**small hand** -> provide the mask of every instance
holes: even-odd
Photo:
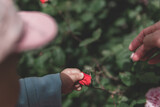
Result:
[[[151,60],[150,58],[157,52],[160,47],[160,22],[158,22],[153,25],[148,27],[141,31],[137,37],[132,41],[129,47],[130,52],[131,51],[135,51],[135,53],[131,56],[133,57],[131,57],[133,61],[140,61],[138,60],[144,61],[149,59],[149,64],[155,64],[159,62],[160,62],[160,55],[158,55],[154,57]]]
[[[60,75],[62,83],[62,93],[66,94],[72,92],[72,90],[75,90],[80,91],[82,88],[80,84],[79,85],[78,81],[83,79],[84,75],[79,69],[73,68],[66,68],[68,69],[64,69],[61,73]]]

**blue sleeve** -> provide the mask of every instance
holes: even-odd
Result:
[[[61,83],[60,74],[53,74],[42,77],[33,77],[22,79],[20,79],[20,94],[18,103],[16,107],[61,107]]]

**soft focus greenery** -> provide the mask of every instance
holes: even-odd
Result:
[[[63,96],[63,107],[143,107],[145,103],[145,94],[150,88],[160,86],[160,74],[159,69],[160,65],[148,65],[147,62],[137,62],[135,63],[130,60],[131,53],[128,49],[129,44],[138,34],[144,28],[158,21],[160,17],[160,0],[51,0],[51,3],[42,5],[38,0],[17,0],[17,6],[20,10],[24,10],[39,11],[46,13],[54,17],[57,22],[59,26],[59,32],[55,40],[45,47],[38,50],[27,52],[23,54],[19,65],[19,69],[18,73],[23,77],[36,76],[41,76],[52,73],[57,73],[61,72],[64,68],[73,67],[79,68],[83,71],[92,75],[92,87],[83,87],[83,90],[79,92],[74,92],[70,94]]]

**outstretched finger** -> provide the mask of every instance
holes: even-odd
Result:
[[[156,23],[156,24],[153,25],[146,28],[139,33],[137,37],[133,40],[129,46],[129,50],[132,51],[134,51],[143,44],[143,40],[145,36],[149,34],[154,32],[155,31],[159,28],[160,28],[160,25]]]
[[[148,61],[149,64],[156,64],[160,62],[160,54],[157,55]]]

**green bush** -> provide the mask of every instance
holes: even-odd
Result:
[[[42,5],[38,0],[17,0],[17,4],[20,10],[25,10],[40,11],[49,14],[55,18],[59,26],[59,32],[55,40],[45,47],[38,50],[27,52],[23,54],[21,59],[19,65],[18,73],[23,77],[34,76],[41,76],[52,73],[56,73],[61,72],[64,68],[73,67],[79,68],[83,71],[92,75],[92,87],[83,87],[83,90],[79,92],[74,92],[70,94],[63,96],[63,107],[133,107],[143,107],[145,103],[145,94],[150,88],[159,86],[160,82],[160,74],[159,69],[160,65],[149,65],[145,62],[132,62],[129,57],[130,57],[131,53],[128,49],[129,44],[138,34],[142,29],[158,21],[160,17],[159,11],[160,9],[159,0],[148,0],[148,4],[145,4],[145,0],[128,0],[58,0],[51,0],[51,3]]]

